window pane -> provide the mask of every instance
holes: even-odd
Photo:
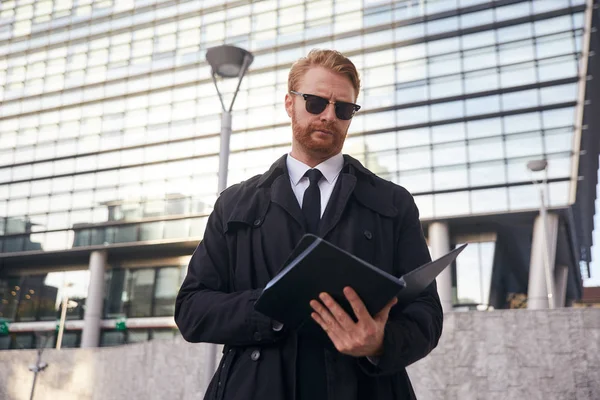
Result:
[[[459,167],[436,168],[433,173],[434,185],[434,190],[442,190],[460,188],[466,188],[468,185],[467,171],[466,166],[457,166]]]
[[[179,268],[175,267],[176,268],[162,268],[158,270],[155,295],[154,310],[153,316],[172,316],[174,313],[175,301],[181,281]]]
[[[125,344],[125,332],[115,331],[104,331],[101,333],[100,346],[103,347],[116,346],[120,345]]]
[[[471,209],[472,213],[508,212],[508,203],[507,190],[504,188],[499,188],[497,189],[475,190],[471,191]]]
[[[468,192],[457,192],[459,193],[436,194],[434,197],[435,217],[462,215],[468,214],[470,210],[470,204]]]
[[[481,186],[498,184],[502,184],[506,182],[506,175],[504,162],[495,162],[491,163],[484,163],[472,164],[469,169],[470,186]]]
[[[151,317],[152,295],[154,283],[155,271],[154,269],[140,269],[131,271],[130,289],[128,290],[129,298],[127,304],[129,310],[128,315],[130,317]]]
[[[481,305],[485,305],[489,304],[489,299],[495,243],[491,242],[486,242],[482,243],[473,243],[465,249],[461,255],[456,261],[457,288],[457,304]]]
[[[125,286],[126,281],[129,277],[128,274],[129,270],[116,268],[118,269],[113,269],[107,272],[105,279],[105,294],[104,313],[104,317],[110,319],[124,316],[125,311],[124,310],[123,303],[128,297]]]

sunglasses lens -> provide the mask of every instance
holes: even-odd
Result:
[[[355,107],[353,104],[347,103],[336,103],[335,112],[336,110],[336,116],[341,120],[348,120],[352,118],[355,112]]]
[[[328,101],[327,100],[317,96],[313,96],[307,95],[306,98],[306,108],[307,112],[314,114],[319,114],[324,111],[328,103]]]

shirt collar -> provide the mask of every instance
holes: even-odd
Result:
[[[344,160],[342,153],[340,152],[314,167],[320,170],[324,177],[330,184],[333,183],[343,168]],[[290,153],[286,159],[286,164],[292,185],[296,186],[303,177],[307,170],[311,169],[309,166],[294,158],[293,158]]]

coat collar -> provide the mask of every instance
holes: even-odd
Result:
[[[342,170],[341,176],[351,176],[354,178],[345,178],[350,184],[349,189],[354,195],[357,200],[366,207],[386,217],[393,217],[397,215],[398,211],[394,205],[394,195],[393,184],[389,183],[378,177],[368,170],[356,159],[348,155],[344,155],[344,166]],[[257,188],[272,188],[276,193],[283,189],[284,181],[276,185],[272,184],[282,175],[288,177],[286,162],[287,154],[279,158],[270,168],[267,172],[260,177],[257,183]],[[282,197],[275,193],[272,193],[272,197],[280,198],[284,199],[285,208],[289,211],[294,207],[290,204],[291,200],[296,201],[290,186],[289,194],[283,193]],[[291,212],[291,214],[300,217],[302,213]],[[289,177],[287,181],[289,186]]]

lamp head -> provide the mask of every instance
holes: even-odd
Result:
[[[206,53],[206,58],[212,69],[213,73],[223,78],[233,78],[239,76],[241,70],[243,66],[245,57],[249,57],[248,66],[252,63],[254,56],[249,52],[241,48],[229,45],[222,45],[214,47],[208,49]]]
[[[543,171],[547,168],[547,161],[543,159],[539,160],[534,160],[530,161],[527,163],[527,167],[530,171],[534,172],[538,172]]]

